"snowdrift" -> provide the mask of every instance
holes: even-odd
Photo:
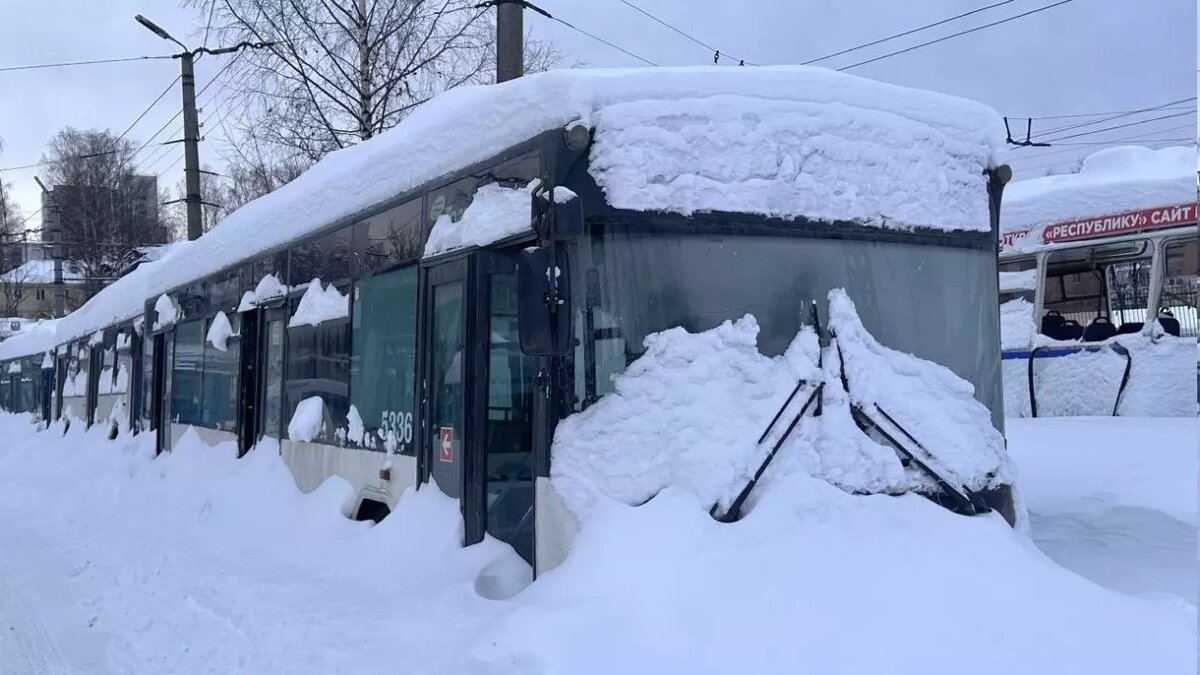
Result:
[[[0,415],[0,544],[0,572],[46,604],[28,609],[72,639],[64,650],[80,672],[215,672],[512,674],[665,673],[907,673],[927,671],[931,662],[962,665],[977,673],[1193,673],[1195,611],[1180,601],[1129,597],[1105,590],[1055,565],[996,515],[964,519],[916,496],[854,496],[801,472],[779,472],[745,519],[727,526],[711,520],[705,503],[688,489],[670,487],[640,508],[597,498],[567,562],[520,592],[528,570],[512,550],[492,539],[463,549],[459,506],[431,486],[406,493],[391,516],[375,527],[346,520],[349,486],[334,478],[307,496],[297,490],[274,445],[262,445],[239,460],[232,444],[209,448],[189,433],[175,452],[155,458],[147,436],[107,441],[101,429],[35,433],[29,416]],[[48,484],[67,499],[47,498]]]

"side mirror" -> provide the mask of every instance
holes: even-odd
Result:
[[[565,354],[571,349],[571,325],[570,276],[566,251],[557,251],[550,247],[530,247],[522,251],[518,260],[518,329],[520,346],[523,354],[537,356],[556,356]]]
[[[534,228],[541,238],[553,241],[563,241],[581,236],[584,232],[584,219],[582,201],[575,193],[565,188],[559,187],[553,189],[553,204],[551,209],[551,190],[543,188],[534,191],[532,198],[532,209]]]

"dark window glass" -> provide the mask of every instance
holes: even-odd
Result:
[[[761,236],[630,232],[623,223],[591,222],[591,235],[574,241],[568,253],[572,278],[575,398],[564,402],[580,410],[613,389],[612,377],[643,353],[646,335],[678,326],[692,332],[704,331],[752,313],[758,324],[757,348],[768,357],[781,354],[794,339],[811,300],[822,304],[830,288],[844,287],[851,296],[867,329],[884,345],[945,365],[975,386],[976,396],[991,409],[997,428],[1002,425],[995,252],[869,241],[820,239],[770,235]],[[656,218],[647,215],[630,224],[653,227]],[[944,327],[931,333],[929,326]]]
[[[1169,312],[1180,324],[1180,337],[1195,337],[1200,331],[1200,318],[1197,313],[1198,301],[1198,267],[1197,242],[1193,240],[1169,243],[1165,249],[1165,270],[1161,298],[1159,303],[1160,311]]]
[[[337,430],[345,427],[349,405],[350,343],[350,323],[347,318],[322,323],[315,327],[306,325],[288,328],[288,338],[286,378],[286,414],[283,420],[285,426],[301,400],[318,395],[324,400],[326,416],[322,431],[312,440],[329,444],[335,444]],[[292,312],[296,309],[297,297],[292,304]]]
[[[417,268],[412,266],[362,280],[355,287],[352,325],[353,345],[351,361],[351,401],[361,417],[367,434],[365,447],[379,449],[390,446],[389,434],[394,440],[396,451],[407,454],[414,452],[413,429],[415,404]]]
[[[264,397],[262,428],[264,435],[277,439],[281,438],[281,420],[283,405],[284,337],[285,319],[273,319],[268,322],[264,347],[263,361],[265,365]]]
[[[239,337],[229,337],[224,351],[217,349],[207,338],[204,343],[203,415],[205,426],[230,431],[236,431],[238,367],[239,363]],[[240,321],[237,314],[226,315],[236,336]],[[212,325],[213,319],[205,320],[206,330]]]
[[[422,228],[423,200],[418,198],[391,209],[355,225],[355,250],[358,254],[359,266],[365,271],[378,270],[419,258],[423,249],[424,232]]]
[[[202,320],[194,320],[177,325],[174,331],[174,355],[172,369],[171,421],[175,423],[200,425],[204,425],[203,400],[203,363],[206,321]]]
[[[326,282],[350,279],[353,273],[352,260],[352,250],[353,228],[345,227],[338,231],[297,246],[290,251],[289,262],[289,285],[296,286],[306,284],[314,278],[319,278]]]
[[[429,444],[430,470],[433,478],[448,496],[460,497],[462,484],[463,394],[463,361],[464,339],[463,312],[463,283],[456,281],[433,286],[431,350],[429,357],[432,363],[430,385],[432,396]]]

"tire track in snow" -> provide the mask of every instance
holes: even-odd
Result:
[[[73,675],[74,672],[37,615],[21,597],[18,590],[8,583],[0,575],[0,673],[7,675]]]

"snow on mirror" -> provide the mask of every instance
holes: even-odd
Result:
[[[169,326],[175,323],[179,316],[178,308],[173,301],[168,295],[164,294],[158,297],[155,303],[154,308],[156,316],[154,324],[155,330]]]
[[[319,396],[313,396],[300,401],[287,427],[288,435],[291,440],[309,442],[318,437],[324,427],[325,407],[323,399]]]
[[[212,320],[208,329],[206,339],[214,348],[220,351],[227,351],[227,340],[234,335],[233,330],[229,320],[225,313],[222,311],[216,314]]]
[[[558,424],[552,448],[551,482],[571,512],[585,519],[602,497],[638,506],[670,486],[692,492],[718,517],[740,507],[752,479],[759,472],[765,491],[773,481],[794,473],[810,474],[854,494],[919,492],[959,513],[974,514],[990,510],[979,495],[1011,484],[1011,472],[1002,437],[992,424],[989,410],[974,398],[972,387],[943,366],[882,346],[866,331],[845,291],[836,288],[828,297],[830,323],[827,335],[806,325],[781,356],[770,358],[757,351],[758,324],[751,314],[697,334],[677,327],[645,337],[645,353],[614,379],[615,391]]]
[[[314,278],[301,298],[293,315],[288,324],[288,328],[305,325],[318,326],[321,322],[349,317],[349,295],[343,295],[331,284],[324,288],[319,278]]]
[[[282,284],[274,274],[266,274],[260,280],[254,290],[244,292],[237,309],[239,313],[253,310],[261,306],[283,298],[287,295],[288,289],[286,285]]]

